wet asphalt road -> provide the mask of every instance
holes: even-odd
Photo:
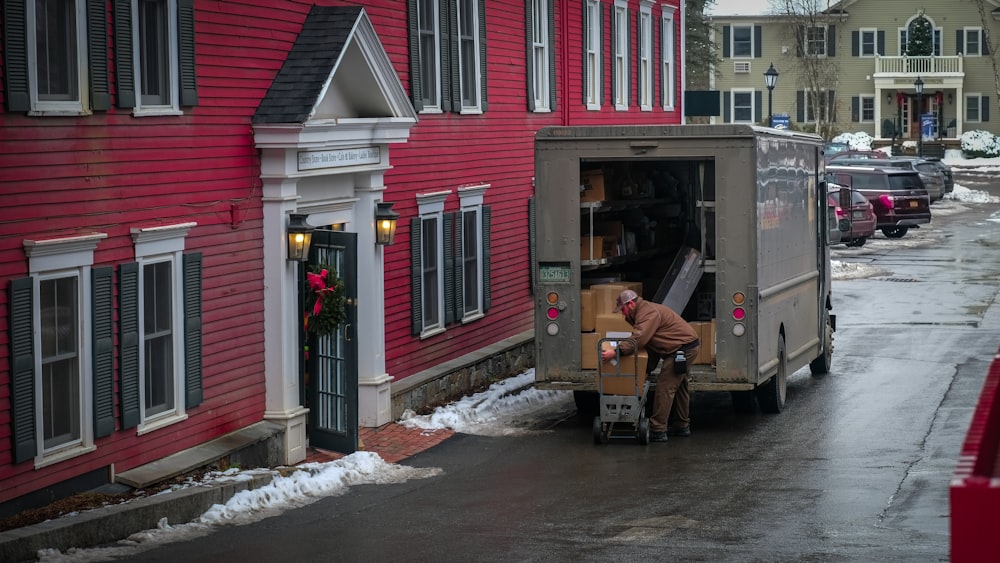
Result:
[[[933,224],[892,242],[878,235],[861,249],[837,248],[834,259],[880,268],[877,277],[834,282],[838,324],[832,373],[815,378],[805,369],[790,377],[786,410],[779,415],[736,415],[726,393],[699,393],[692,400],[693,437],[644,447],[627,438],[599,446],[592,444],[591,420],[562,411],[535,423],[542,432],[513,438],[459,435],[407,461],[407,465],[443,468],[440,476],[398,484],[354,487],[347,493],[249,525],[225,528],[199,539],[171,544],[134,556],[137,561],[943,561],[949,560],[949,481],[990,361],[1000,344],[1000,223],[987,219],[1000,212],[1000,205],[939,203]]]

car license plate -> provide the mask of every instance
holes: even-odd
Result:
[[[909,203],[909,207],[911,208],[915,208],[919,207],[919,202],[915,200],[911,200]]]
[[[853,211],[852,214],[852,218],[855,219],[864,219],[866,214],[862,211]]]

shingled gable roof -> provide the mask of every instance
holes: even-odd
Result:
[[[253,117],[253,124],[302,124],[308,122],[334,122],[351,119],[394,118],[416,122],[417,116],[363,7],[329,7],[313,6],[293,47]]]

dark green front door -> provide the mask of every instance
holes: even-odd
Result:
[[[358,446],[358,374],[356,333],[357,301],[357,237],[355,233],[325,230],[315,230],[313,236],[307,268],[317,266],[332,267],[345,285],[346,309],[347,321],[330,334],[322,336],[307,333],[307,357],[304,374],[307,406],[310,410],[307,433],[310,446],[349,454],[355,452]]]

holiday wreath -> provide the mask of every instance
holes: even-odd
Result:
[[[346,302],[343,283],[337,276],[335,270],[328,266],[322,265],[310,268],[306,275],[310,291],[307,295],[306,306],[306,325],[309,331],[321,336],[327,335],[336,331],[338,326],[346,321]]]

